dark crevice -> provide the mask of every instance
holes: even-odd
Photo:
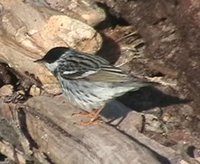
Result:
[[[9,67],[8,64],[4,63],[0,63],[0,87],[1,87],[6,84],[10,84],[14,86],[14,88],[18,88],[17,87],[19,83],[19,80],[13,72],[12,68]]]
[[[196,148],[194,147],[196,146],[189,146],[186,151],[187,151],[187,153],[190,157],[194,158],[195,157],[194,152]]]
[[[102,33],[101,34],[101,35],[103,39],[103,43],[101,49],[95,54],[99,56],[100,56],[110,62],[110,64],[114,64],[119,58],[121,54],[121,51],[119,45],[111,38]]]
[[[55,164],[55,162],[53,162],[51,158],[45,153],[43,153],[45,157],[45,158],[49,163],[50,164]]]
[[[2,162],[6,160],[7,158],[7,156],[3,155],[5,154],[0,153],[0,162]]]
[[[22,132],[25,136],[28,141],[29,141],[31,148],[35,147],[33,148],[38,148],[38,145],[37,144],[31,136],[28,131],[26,120],[26,114],[23,110],[23,108],[19,108],[18,111],[19,118],[18,118],[20,122],[20,128]]]
[[[165,17],[163,17],[159,19],[154,22],[153,25],[156,25],[166,21],[168,19]]]
[[[150,77],[164,77],[165,75],[163,73],[155,71],[151,71],[147,72],[147,75]]]
[[[98,1],[97,5],[105,11],[106,15],[106,19],[97,25],[95,28],[97,31],[100,31],[110,27],[114,27],[113,28],[118,25],[122,26],[126,26],[131,25],[128,22],[119,15],[115,13],[112,9],[113,8],[108,7],[106,4],[102,3],[99,3]]]

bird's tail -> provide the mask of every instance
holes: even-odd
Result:
[[[138,88],[138,89],[142,87],[152,86],[156,86],[160,84],[159,83],[153,82],[142,80],[136,79],[138,80],[134,80],[130,82],[129,83],[128,85]]]
[[[158,85],[158,83],[154,82],[145,81],[137,79],[136,79],[129,81],[117,86],[115,89],[115,95],[116,97],[120,96],[129,91],[136,91],[143,87],[154,86]]]

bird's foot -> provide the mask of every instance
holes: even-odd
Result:
[[[90,126],[100,124],[98,123],[102,122],[101,117],[100,119],[98,112],[97,114],[98,109],[97,111],[87,112],[84,111],[84,112],[73,113],[72,116],[78,115],[78,116],[90,119],[89,121],[83,121],[83,119],[80,123],[80,125],[85,126]]]
[[[71,115],[73,116],[77,116],[89,118],[92,118],[96,116],[95,113],[97,112],[90,112],[82,111],[80,112],[76,112]]]
[[[91,126],[98,125],[103,122],[102,121],[99,117],[98,119],[92,120],[92,119],[88,121],[81,121],[80,124],[82,126]]]

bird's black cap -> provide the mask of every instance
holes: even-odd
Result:
[[[52,63],[58,59],[59,59],[61,55],[62,55],[71,48],[65,47],[55,47],[51,49],[50,49],[43,58],[39,59],[33,62],[43,62]]]

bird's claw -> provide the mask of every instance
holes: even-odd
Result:
[[[93,112],[89,112],[91,113],[85,112],[81,112],[73,113],[72,116],[78,116],[76,115],[80,116],[84,116],[82,117],[90,119],[89,121],[83,121],[83,119],[80,123],[81,126],[91,126],[96,125],[102,122],[102,121],[98,115],[97,115],[95,111]]]
[[[95,119],[97,120],[92,121],[94,120],[86,121],[81,121],[80,124],[82,126],[92,126],[97,125],[103,122],[101,121],[103,120]]]

